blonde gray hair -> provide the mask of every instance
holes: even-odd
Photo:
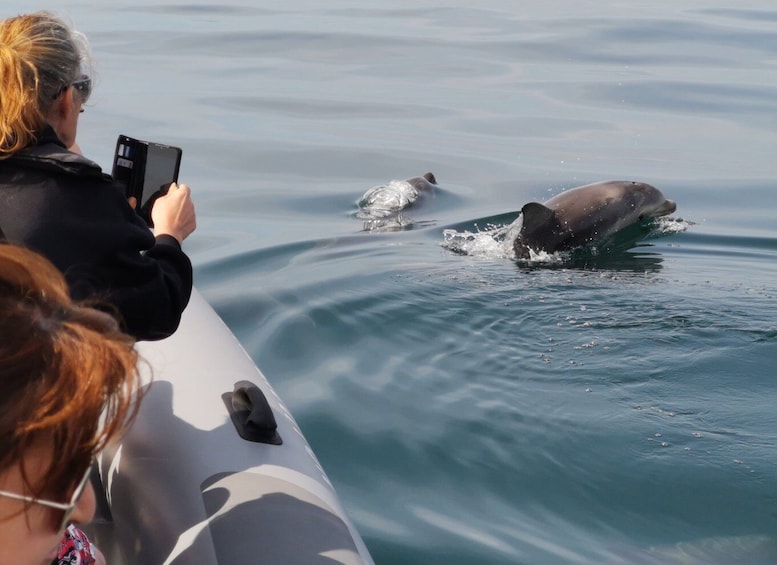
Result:
[[[46,125],[45,117],[59,93],[86,71],[91,74],[91,56],[88,43],[84,35],[71,29],[63,20],[48,11],[36,12],[0,21],[0,134],[0,159],[5,158],[34,143]]]

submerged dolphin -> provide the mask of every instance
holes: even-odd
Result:
[[[358,202],[359,210],[357,217],[368,219],[383,218],[397,214],[418,200],[423,193],[433,193],[436,182],[434,175],[429,172],[421,176],[408,179],[403,181],[393,180],[386,184],[373,187],[366,191]]]
[[[588,244],[613,234],[648,217],[660,217],[676,211],[676,203],[666,198],[660,190],[646,183],[627,181],[611,181],[591,184],[565,191],[542,204],[533,201],[524,205],[521,211],[521,229],[514,242],[514,248],[517,258],[530,259],[530,249],[536,252],[543,251],[550,253],[571,249]]]
[[[393,180],[388,183],[370,188],[357,202],[359,208],[355,217],[364,220],[364,231],[391,231],[409,229],[415,224],[414,220],[403,213],[405,209],[412,206],[418,201],[435,194],[436,180],[432,173],[428,172],[422,176],[410,178],[406,180]]]

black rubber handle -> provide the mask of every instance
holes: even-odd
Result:
[[[281,438],[277,431],[277,424],[271,408],[262,390],[254,383],[247,381],[240,381],[235,384],[233,392],[224,393],[222,397],[235,427],[240,436],[248,441],[279,445],[283,443]]]

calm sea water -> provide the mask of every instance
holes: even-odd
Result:
[[[639,9],[624,2],[419,0],[396,3],[295,0],[280,2],[83,1],[60,8],[92,40],[99,81],[78,133],[84,151],[108,168],[117,133],[183,146],[182,178],[195,189],[200,228],[186,245],[195,262],[198,287],[222,315],[293,412],[379,564],[711,563],[777,563],[777,159],[777,10],[772,2],[657,1]],[[678,203],[678,211],[654,238],[627,252],[591,254],[582,260],[534,266],[519,265],[487,238],[527,201],[544,200],[565,188],[614,177],[651,182]],[[365,231],[354,204],[367,188],[434,171],[442,188],[397,231]],[[480,242],[457,254],[445,233]],[[5,2],[4,16],[28,10],[26,2]]]

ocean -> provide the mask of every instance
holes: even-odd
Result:
[[[196,286],[221,315],[291,410],[378,564],[776,563],[777,559],[777,101],[777,8],[773,2],[746,0],[741,3],[657,0],[640,7],[627,2],[483,0],[253,2],[84,0],[49,5],[90,37],[96,72],[95,89],[79,124],[79,142],[85,154],[109,169],[119,133],[182,147],[181,179],[193,188],[199,228],[184,245],[194,262]],[[611,178],[655,184],[678,208],[630,250],[593,249],[581,256],[528,263],[517,261],[498,237],[526,202],[543,201],[568,188]],[[357,217],[357,202],[367,188],[433,172],[440,188],[394,226],[374,226]],[[4,17],[31,10],[26,1],[5,0]]]

